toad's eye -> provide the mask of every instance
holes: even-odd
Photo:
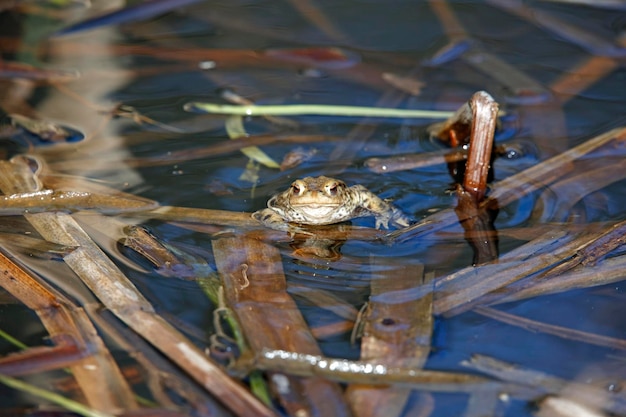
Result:
[[[326,186],[328,194],[332,196],[334,196],[336,195],[338,190],[339,184],[335,182],[331,183]]]
[[[303,191],[304,189],[304,185],[298,182],[294,182],[291,186],[292,192],[300,196]]]

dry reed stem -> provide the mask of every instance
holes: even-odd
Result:
[[[378,173],[386,173],[425,167],[448,163],[460,162],[467,159],[467,153],[462,150],[444,150],[440,151],[428,152],[417,154],[409,154],[387,157],[380,157],[368,158],[365,162],[365,166],[372,171]]]
[[[567,233],[549,232],[543,236],[513,250],[501,257],[499,264],[488,264],[477,267],[468,267],[436,280],[436,294],[434,308],[435,314],[457,314],[468,310],[481,301],[480,298],[496,290],[514,283],[532,274],[554,265],[578,249],[581,245],[580,239],[576,239]]]
[[[294,375],[323,377],[333,381],[356,384],[391,385],[432,392],[447,392],[466,393],[497,390],[514,392],[517,388],[515,384],[502,384],[498,382],[474,375],[465,373],[409,369],[405,367],[394,367],[372,362],[353,361],[345,359],[339,359],[282,350],[278,351],[264,350],[254,358],[254,363],[259,369],[275,372],[283,372]]]
[[[588,279],[581,283],[581,275],[561,279],[556,277],[562,272],[567,270],[585,260],[586,249],[589,248],[592,255],[599,247],[599,256],[607,253],[622,241],[622,236],[614,237],[617,242],[612,241],[611,230],[586,230],[577,234],[556,230],[517,248],[503,256],[498,265],[486,265],[473,269],[467,268],[441,278],[437,281],[438,295],[435,304],[435,310],[440,313],[457,314],[480,304],[494,303],[503,298],[509,299],[543,294],[538,289],[553,292],[579,287],[587,287],[623,279],[624,274],[616,266],[620,264],[621,259],[607,260],[605,266],[593,273],[582,265],[576,270]],[[589,259],[596,260],[595,254]],[[600,276],[599,271],[605,273]]]
[[[495,300],[490,300],[489,304],[498,304],[521,300],[535,297],[578,289],[605,285],[625,280],[626,278],[626,255],[608,259],[595,266],[579,266],[567,272],[523,286],[511,293]]]
[[[529,319],[484,306],[475,306],[473,311],[484,316],[515,326],[523,328],[531,332],[539,332],[554,335],[562,338],[614,349],[626,350],[626,339],[620,339],[582,331],[537,321]]]
[[[119,318],[154,345],[158,349],[180,366],[227,407],[240,416],[273,416],[273,412],[263,405],[242,386],[234,381],[175,329],[157,315],[150,304],[124,275],[69,215],[62,213],[42,213],[26,215],[27,219],[44,238],[56,243],[78,247],[74,251],[64,257],[64,261],[81,279],[101,301],[107,307]],[[3,191],[12,193],[39,191],[32,185],[38,185],[38,181],[27,166],[18,159],[14,159],[10,162],[2,162],[0,166],[3,171],[1,187]],[[19,183],[30,184],[30,188],[18,187]]]
[[[77,351],[70,354],[69,360],[53,360],[52,356],[48,357],[51,367],[45,365],[40,370],[57,368],[68,365],[90,407],[103,412],[114,413],[138,408],[131,389],[91,323],[86,316],[83,310],[75,306],[57,291],[45,284],[40,282],[0,252],[0,285],[37,314],[57,347],[74,347]],[[23,358],[31,360],[30,365],[35,367],[34,358]]]

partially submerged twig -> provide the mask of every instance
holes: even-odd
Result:
[[[482,202],[486,193],[488,174],[490,168],[492,156],[494,135],[497,121],[498,105],[489,94],[483,91],[474,94],[470,102],[472,111],[471,137],[468,157],[463,185],[463,189],[471,195],[477,204]]]
[[[505,206],[539,189],[548,185],[556,179],[565,175],[573,169],[572,163],[578,159],[604,146],[620,143],[626,141],[626,127],[620,127],[604,133],[589,140],[561,154],[544,161],[508,178],[492,184],[492,190],[489,197],[498,201],[499,208]],[[447,209],[430,216],[410,227],[389,233],[387,237],[394,240],[411,238],[423,233],[431,233],[456,224],[459,220],[451,209]],[[483,204],[489,204],[488,198]]]
[[[263,350],[254,360],[254,365],[262,370],[286,372],[293,375],[308,376],[322,376],[331,380],[348,383],[361,383],[377,385],[397,385],[421,390],[437,392],[470,392],[486,390],[514,388],[514,385],[505,386],[488,379],[469,374],[423,370],[415,370],[404,367],[395,367],[373,362],[353,361],[345,359],[338,359],[296,352],[280,350]]]
[[[467,134],[466,129],[470,129],[468,159],[463,170],[464,174],[462,185],[457,186],[457,197],[458,201],[455,211],[465,232],[465,238],[471,246],[474,252],[473,265],[482,264],[497,259],[498,254],[497,241],[497,234],[493,226],[493,222],[497,211],[497,202],[493,201],[489,204],[481,205],[486,195],[488,178],[491,170],[491,162],[493,158],[493,143],[498,111],[498,105],[488,93],[480,91],[474,94],[469,102],[459,110],[455,116],[462,117],[453,123],[447,131],[450,138],[450,142],[457,146],[467,139],[457,136],[459,129],[462,134]],[[471,113],[468,117],[467,108],[471,109]]]

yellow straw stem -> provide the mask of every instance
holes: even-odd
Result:
[[[395,118],[416,118],[439,119],[446,119],[453,115],[455,112],[427,110],[418,110],[353,106],[321,105],[316,105],[312,104],[304,105],[227,105],[211,103],[195,102],[189,102],[184,107],[185,111],[245,116],[284,116],[307,115],[343,116],[352,117],[372,117]]]

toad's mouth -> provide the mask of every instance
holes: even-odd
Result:
[[[341,204],[333,203],[316,203],[314,204],[303,204],[293,205],[301,214],[310,219],[322,220],[326,220],[332,217],[337,211]]]
[[[296,207],[296,208],[304,210],[309,209],[330,208],[335,208],[341,206],[341,203],[333,203],[329,202],[327,203],[300,203],[292,204],[292,207]]]

